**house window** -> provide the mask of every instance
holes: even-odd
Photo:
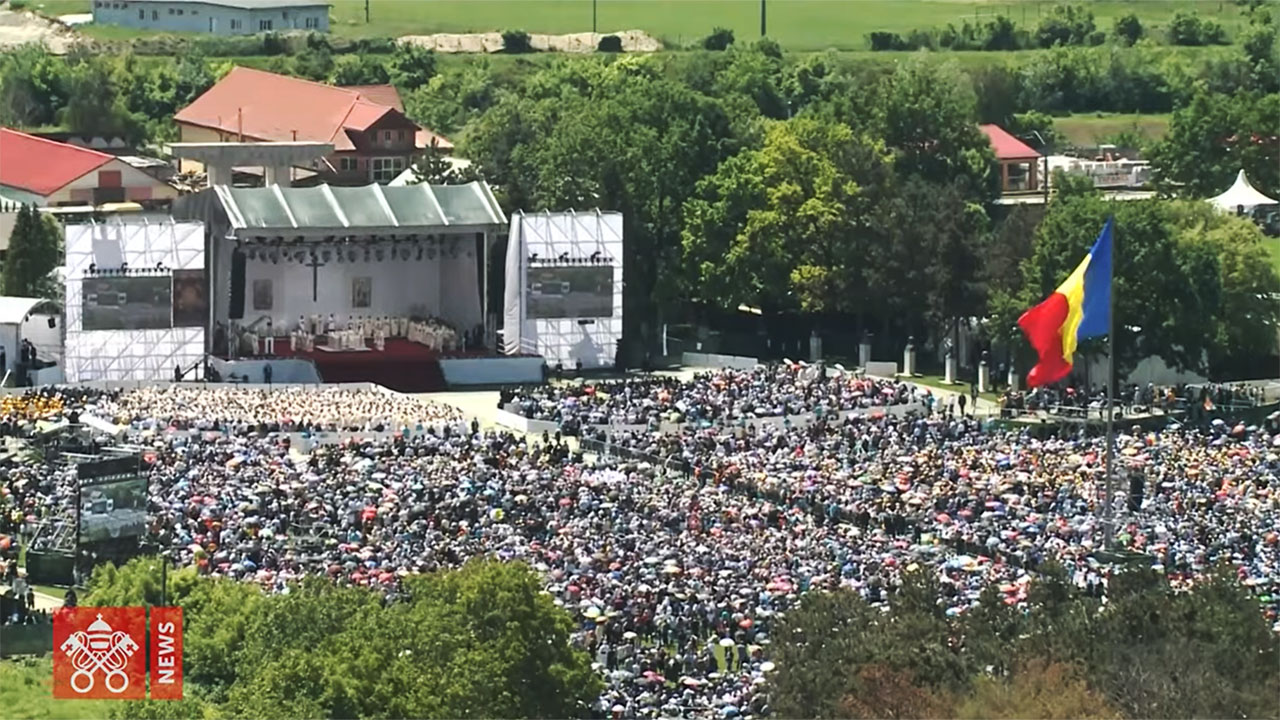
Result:
[[[272,30],[273,26],[273,20],[260,20],[259,25],[259,31],[268,31]]]
[[[405,131],[400,129],[397,133],[397,140],[402,142],[405,138]]]
[[[191,10],[190,13],[192,15],[197,15],[199,14],[198,10]]]
[[[309,17],[305,19],[305,27],[308,29],[317,29],[319,26],[318,18],[313,17]]]
[[[176,9],[171,7],[169,8],[168,9],[168,14],[171,15],[175,14],[176,10]]]
[[[357,158],[353,157],[340,157],[340,170],[343,172],[348,172],[358,170],[358,165]]]
[[[145,20],[145,10],[139,9],[138,14],[139,20]]]
[[[402,157],[386,157],[384,158],[373,158],[371,161],[371,175],[374,182],[383,183],[389,182],[397,176],[405,167],[405,159]]]
[[[391,133],[388,129],[388,131],[384,131],[383,136],[384,143],[389,145],[391,142]]]
[[[158,12],[157,10],[153,10],[151,14],[152,17],[152,21],[157,21],[158,19]]]
[[[241,20],[235,19],[230,19],[230,28],[233,30],[240,30],[242,26]]]
[[[177,15],[182,15],[184,14],[184,10],[182,9],[178,9],[176,12]]]
[[[282,14],[282,19],[286,20],[288,19],[288,15],[287,11],[283,11]]]

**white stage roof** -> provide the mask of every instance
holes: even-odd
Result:
[[[263,188],[238,188],[221,185],[213,187],[233,229],[272,231],[315,229],[378,231],[392,233],[401,228],[504,225],[506,218],[487,184],[479,181],[461,185],[419,185],[389,187],[373,184],[361,187],[320,186],[305,188],[291,188],[275,185]]]
[[[0,325],[17,325],[22,323],[34,310],[37,306],[50,301],[46,299],[11,296],[0,296]]]
[[[1208,201],[1223,210],[1234,213],[1239,206],[1250,208],[1262,205],[1271,205],[1280,202],[1265,195],[1254,188],[1246,175],[1245,171],[1241,168],[1233,185],[1225,192]]]

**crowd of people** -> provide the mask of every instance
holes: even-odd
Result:
[[[1255,406],[1264,403],[1265,390],[1259,385],[1234,385],[1217,383],[1198,385],[1164,385],[1133,383],[1119,389],[1113,399],[1114,406],[1120,411],[1131,414],[1162,414],[1186,410],[1197,412],[1215,410],[1220,407],[1228,411]],[[1086,386],[1065,384],[1060,386],[1039,387],[1028,391],[1009,390],[1001,395],[1000,404],[1003,416],[1013,416],[1028,412],[1080,416],[1099,415],[1106,410],[1106,391],[1104,385]]]
[[[166,390],[128,392],[113,401],[141,428],[181,415],[191,430],[166,433],[156,447],[150,478],[150,531],[180,564],[287,593],[290,581],[309,573],[375,589],[394,602],[406,575],[456,566],[477,555],[525,561],[543,576],[546,590],[575,620],[574,641],[590,653],[607,683],[595,711],[627,717],[767,715],[771,641],[779,617],[811,590],[850,587],[874,604],[890,602],[905,570],[922,568],[940,578],[949,616],[972,610],[982,589],[995,585],[1008,605],[1023,605],[1040,562],[1064,563],[1082,589],[1103,594],[1112,569],[1098,558],[1103,442],[1080,433],[1042,439],[1021,432],[993,430],[951,409],[905,416],[820,414],[812,423],[751,423],[754,408],[785,407],[789,413],[838,408],[860,386],[893,400],[911,393],[895,383],[819,379],[811,389],[797,383],[791,369],[736,372],[717,385],[709,374],[686,386],[664,379],[628,381],[610,411],[629,412],[665,389],[684,416],[715,420],[748,412],[741,423],[688,423],[674,433],[619,432],[613,443],[681,460],[675,472],[628,460],[584,455],[557,437],[531,438],[449,423],[424,433],[390,434],[316,447],[304,456],[283,433],[262,430],[288,400],[244,399],[242,404],[167,399]],[[1126,426],[1118,438],[1117,463],[1125,478],[1114,497],[1117,545],[1186,583],[1220,562],[1232,563],[1280,633],[1280,434],[1221,423],[1205,428],[1146,432]],[[5,477],[21,479],[23,502],[66,500],[74,477],[28,469]],[[309,417],[358,415],[351,395],[324,395],[332,409]],[[197,432],[202,412],[236,417],[224,433]],[[769,376],[783,387],[764,391]]]
[[[662,423],[714,424],[815,412],[824,413],[908,403],[916,393],[913,385],[903,382],[859,377],[852,373],[825,369],[819,365],[780,364],[760,365],[750,369],[722,369],[698,374],[686,381],[673,376],[644,375],[614,381],[548,384],[503,396],[502,406],[530,419],[550,421],[575,428],[587,425],[655,425]]]

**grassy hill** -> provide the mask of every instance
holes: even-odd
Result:
[[[935,27],[1003,14],[1030,30],[1055,3],[1044,0],[767,0],[768,34],[790,50],[865,49],[867,33],[878,30],[903,32],[914,28]],[[593,0],[369,0],[371,22],[364,23],[365,0],[332,0],[333,33],[350,36],[395,36],[441,32],[476,32],[512,29],[550,33],[590,32]],[[760,0],[597,0],[597,26],[601,32],[631,29],[644,30],[675,47],[696,43],[716,26],[730,28],[740,40],[757,38],[760,30]],[[1229,0],[1077,0],[1094,12],[1099,28],[1109,31],[1116,17],[1133,11],[1149,30],[1164,24],[1177,10],[1193,10],[1224,25],[1230,33],[1241,24],[1239,9]],[[91,0],[34,0],[30,7],[49,15],[90,12]]]

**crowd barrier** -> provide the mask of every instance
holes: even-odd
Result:
[[[761,364],[757,358],[744,356],[739,356],[705,353],[683,352],[681,361],[683,365],[692,367],[749,369]]]

